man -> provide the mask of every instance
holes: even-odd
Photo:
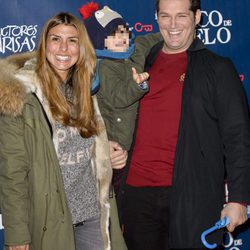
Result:
[[[231,233],[236,226],[244,223],[247,219],[246,203],[250,203],[250,128],[249,113],[242,85],[236,72],[230,60],[219,56],[206,49],[199,39],[195,39],[195,27],[201,20],[200,0],[157,0],[156,5],[159,29],[163,39],[152,48],[146,62],[145,70],[149,70],[150,78],[149,83],[150,91],[141,99],[133,147],[130,154],[127,166],[127,173],[124,180],[125,185],[121,186],[118,196],[120,203],[120,214],[124,228],[124,234],[129,250],[205,249],[200,239],[201,233],[222,217],[227,216],[231,219],[227,228]],[[218,231],[206,239],[211,242],[221,244],[222,232]],[[226,176],[229,192],[229,202],[224,208],[224,180]],[[147,48],[147,37],[141,37],[137,48]],[[132,57],[133,61],[141,57],[139,50]]]

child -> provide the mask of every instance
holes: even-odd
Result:
[[[149,75],[145,72],[138,75],[134,67],[131,72],[131,66],[125,62],[134,51],[134,44],[131,38],[131,34],[125,21],[120,14],[112,10],[106,6],[102,9],[98,10],[98,4],[91,2],[81,7],[80,12],[82,16],[89,35],[96,50],[96,54],[99,59],[99,71],[100,87],[97,93],[100,109],[106,125],[109,140],[118,142],[124,149],[129,150],[132,141],[139,99],[149,90],[148,85],[146,81]]]

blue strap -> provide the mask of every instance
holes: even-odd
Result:
[[[92,81],[91,90],[91,95],[97,94],[96,93],[99,89],[100,88],[100,84],[99,69],[100,59],[97,59],[96,70],[95,76]]]

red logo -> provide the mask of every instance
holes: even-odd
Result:
[[[144,25],[142,23],[138,22],[134,25],[134,27],[137,32],[147,31],[145,32],[151,32],[153,30],[153,26],[152,24],[148,24]]]
[[[244,74],[240,74],[239,76],[241,81],[243,82],[244,80]]]

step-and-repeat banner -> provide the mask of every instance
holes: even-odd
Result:
[[[248,102],[250,105],[250,84],[249,80],[250,74],[249,60],[250,50],[249,46],[250,36],[250,16],[249,12],[250,8],[250,0],[202,0],[202,23],[199,28],[198,35],[209,48],[217,53],[231,58],[234,62],[246,91],[248,98]],[[84,0],[45,0],[41,1],[37,0],[0,0],[1,11],[0,24],[0,59],[11,54],[35,50],[41,29],[48,18],[61,11],[65,11],[70,12],[80,18],[79,9],[82,5],[90,1]],[[120,13],[129,24],[132,31],[135,35],[145,34],[158,31],[155,15],[155,0],[97,0],[100,6],[106,5]],[[225,240],[224,245],[227,250],[250,250],[250,227],[247,223],[245,226],[237,230],[235,234],[225,234]],[[0,218],[0,246],[3,245],[3,232]]]

